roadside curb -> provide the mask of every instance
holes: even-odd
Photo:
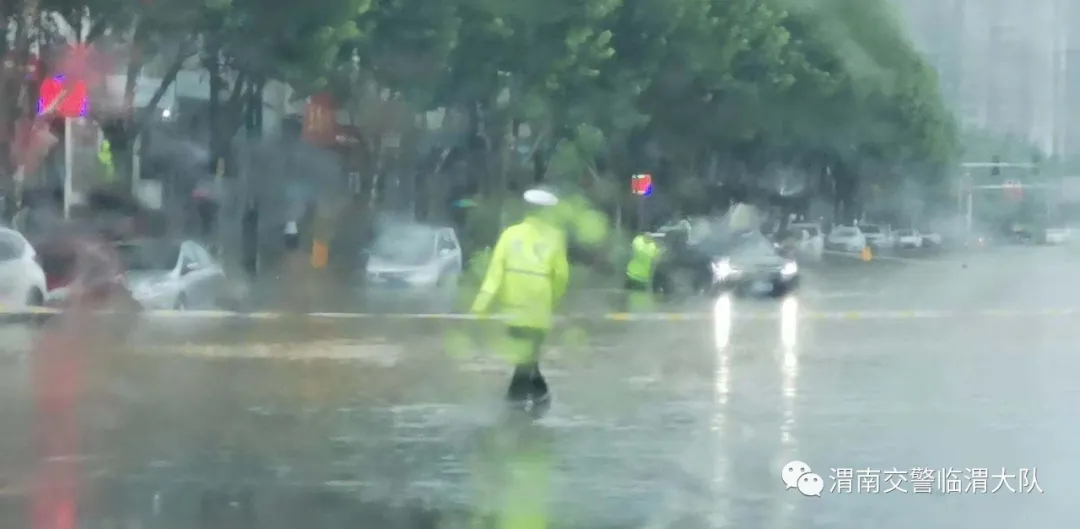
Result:
[[[922,258],[894,256],[890,255],[873,255],[869,261],[864,261],[859,254],[832,250],[828,250],[824,252],[825,257],[820,264],[827,266],[831,264],[841,263],[862,264],[869,266],[876,264],[886,263],[905,264],[948,264],[961,262],[960,256],[953,254],[939,254]]]

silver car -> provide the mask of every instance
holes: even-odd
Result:
[[[184,310],[191,308],[209,309],[218,307],[221,294],[227,291],[226,277],[222,268],[206,249],[194,241],[141,240],[117,244],[117,252],[126,273],[127,282],[133,296],[144,308]]]
[[[388,229],[379,236],[367,253],[366,280],[369,285],[380,288],[428,288],[455,284],[462,272],[463,264],[462,250],[453,228],[422,225],[407,225]]]

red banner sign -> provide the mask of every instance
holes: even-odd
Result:
[[[632,176],[631,186],[631,190],[634,195],[643,196],[647,196],[651,195],[653,188],[652,178],[651,174],[638,174]]]
[[[88,108],[88,92],[86,83],[81,80],[70,81],[61,75],[44,80],[39,88],[38,115],[56,115],[66,118],[73,118],[86,116]]]
[[[302,134],[304,140],[317,145],[330,145],[335,142],[337,131],[334,103],[330,94],[322,93],[313,96],[309,99],[305,111]]]

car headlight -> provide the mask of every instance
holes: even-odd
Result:
[[[782,276],[787,277],[792,277],[798,273],[798,268],[796,262],[790,261],[783,265],[780,272]]]
[[[735,272],[728,258],[712,262],[712,268],[714,276],[718,280],[724,280]]]
[[[167,284],[163,283],[142,283],[134,285],[132,292],[133,296],[137,298],[145,298],[154,297],[163,293],[167,288]]]

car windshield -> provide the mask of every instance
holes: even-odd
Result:
[[[792,229],[796,231],[806,231],[810,237],[815,237],[819,234],[819,230],[817,226],[801,225],[793,225]]]
[[[861,227],[861,231],[865,234],[877,234],[881,233],[881,229],[877,226],[869,225],[865,225]]]
[[[734,242],[732,253],[745,256],[759,257],[766,256],[771,256],[776,254],[776,250],[773,244],[769,240],[754,231],[753,233],[738,236]]]
[[[774,245],[758,232],[749,232],[751,233],[733,234],[729,233],[715,234],[702,241],[698,247],[707,254],[713,257],[730,256],[734,255],[754,257],[771,256],[777,254]]]
[[[856,235],[858,232],[855,228],[845,227],[840,227],[842,228],[837,228],[833,231],[833,235],[844,237],[848,237]]]
[[[914,235],[914,231],[912,230],[898,230],[896,235],[903,237],[910,236]]]
[[[124,269],[128,271],[164,271],[173,270],[180,258],[180,244],[160,242],[117,245],[117,252]]]
[[[435,249],[436,231],[426,228],[407,228],[403,229],[391,229],[381,234],[374,243],[371,250],[371,255],[381,260],[398,265],[417,266],[430,262],[435,257]]]

